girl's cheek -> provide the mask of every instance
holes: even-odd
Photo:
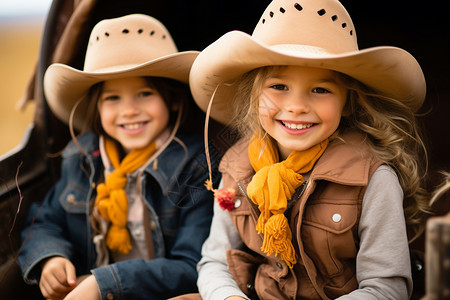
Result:
[[[267,93],[266,93],[261,96],[259,103],[258,112],[259,113],[261,117],[270,117],[276,114],[280,109],[276,98]]]

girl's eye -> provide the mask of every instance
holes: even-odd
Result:
[[[317,87],[319,88],[315,88],[311,91],[314,93],[324,94],[325,93],[331,93],[328,89]]]
[[[283,84],[273,84],[275,85],[271,85],[270,88],[277,90],[287,90],[287,86]]]
[[[108,95],[101,98],[104,101],[111,101],[118,100],[120,97],[116,95]]]
[[[139,93],[139,96],[142,97],[146,97],[150,96],[154,94],[152,91],[143,91]]]

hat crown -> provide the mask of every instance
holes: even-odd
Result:
[[[348,13],[339,1],[335,0],[274,0],[269,5],[264,12],[253,32],[252,37],[256,40],[270,46],[276,45],[291,44],[311,46],[321,48],[327,52],[335,54],[356,51],[358,50],[357,39],[355,29],[352,21]]]
[[[137,14],[133,14],[122,17],[111,19],[102,20],[94,27],[90,36],[85,58],[84,69],[85,72],[99,72],[112,71],[126,67],[133,67],[158,58],[175,53],[178,51],[176,46],[170,34],[163,24],[154,18],[146,15]]]

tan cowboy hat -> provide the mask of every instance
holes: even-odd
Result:
[[[192,64],[199,52],[195,51],[178,52],[177,48],[170,34],[163,24],[154,18],[146,15],[138,14],[133,14],[117,18],[102,20],[92,30],[87,48],[83,70],[78,70],[67,65],[57,63],[50,65],[44,76],[44,90],[47,101],[54,114],[63,122],[68,123],[71,110],[76,102],[95,84],[106,80],[126,77],[143,76],[165,77],[188,83],[190,69]],[[81,103],[74,118],[74,127],[81,129],[87,103]]]
[[[190,76],[191,91],[198,105],[206,112],[210,100],[214,100],[211,109],[211,117],[225,125],[231,120],[233,114],[229,102],[235,95],[235,86],[232,81],[251,70],[268,65],[295,65],[330,69],[349,75],[386,96],[401,100],[415,111],[420,108],[425,98],[426,88],[424,76],[420,66],[413,56],[400,48],[384,46],[360,50],[358,48],[356,33],[351,18],[339,1],[335,0],[273,0],[265,10],[251,36],[241,31],[228,32],[201,52],[193,64]],[[215,90],[214,99],[211,98]]]

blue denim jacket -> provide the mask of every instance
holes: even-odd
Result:
[[[96,194],[94,186],[104,170],[99,152],[98,137],[92,133],[86,133],[78,141],[86,153],[85,157],[72,141],[64,152],[60,179],[48,193],[42,205],[38,203],[32,206],[22,238],[25,242],[20,252],[18,259],[25,281],[32,284],[38,283],[40,276],[40,261],[53,256],[64,256],[74,264],[78,275],[94,273],[103,299],[155,299],[164,299],[177,295],[196,291],[196,282],[197,276],[196,265],[201,256],[201,247],[209,233],[213,203],[213,194],[205,189],[204,183],[208,176],[202,139],[200,135],[178,135],[158,158],[158,166],[154,170],[153,163],[148,166],[143,174],[142,189],[151,221],[155,254],[155,258],[147,261],[135,259],[113,263],[105,267],[95,268],[96,254],[89,217]],[[213,176],[218,179],[217,166],[217,158],[212,157],[213,169]]]

